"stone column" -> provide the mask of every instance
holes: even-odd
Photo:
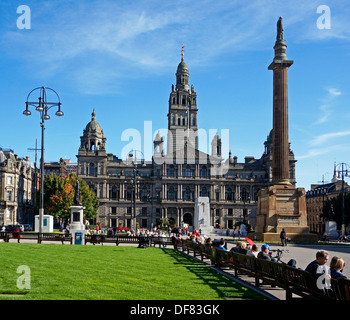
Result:
[[[273,61],[268,68],[269,70],[273,70],[273,123],[272,172],[273,184],[290,184],[289,167],[289,148],[288,125],[288,69],[293,64],[293,60],[288,60],[286,54],[286,47],[287,47],[283,38],[283,27],[282,18],[280,18],[277,27],[277,36],[274,48],[275,52],[275,56]]]

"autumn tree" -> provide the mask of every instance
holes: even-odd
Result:
[[[71,174],[64,178],[51,173],[50,175],[45,176],[44,187],[44,208],[47,213],[53,216],[57,219],[69,219],[71,212],[70,208],[74,203],[75,188],[77,183],[77,179],[79,180],[80,188],[80,199],[83,206],[85,207],[84,212],[84,219],[90,220],[96,218],[97,214],[97,210],[99,203],[95,193],[89,189],[85,181],[73,174]]]

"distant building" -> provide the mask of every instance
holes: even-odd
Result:
[[[77,172],[77,163],[72,163],[70,159],[66,159],[60,158],[59,162],[45,162],[44,167],[44,175],[48,175],[52,173],[56,175],[61,177],[65,177],[69,174],[76,174]]]
[[[198,132],[198,121],[197,94],[193,86],[189,87],[189,72],[182,55],[176,74],[176,86],[172,85],[169,100],[167,146],[164,146],[164,137],[158,132],[153,142],[154,150],[152,159],[146,161],[133,152],[128,159],[121,159],[106,151],[106,138],[100,125],[96,120],[96,114],[93,110],[91,121],[86,126],[80,139],[80,146],[78,152],[78,174],[96,194],[100,203],[97,220],[104,226],[109,227],[117,226],[121,223],[130,228],[135,205],[137,222],[140,226],[149,228],[155,225],[158,218],[168,218],[178,225],[184,223],[193,224],[195,199],[201,196],[210,198],[210,207],[211,225],[232,229],[236,222],[243,221],[255,226],[257,209],[257,195],[260,189],[264,189],[271,183],[272,149],[272,136],[270,132],[264,145],[264,151],[260,159],[246,156],[243,162],[239,162],[236,156],[232,157],[230,152],[227,159],[223,159],[221,139],[217,133],[212,140],[210,155],[197,149],[201,138]],[[295,184],[295,161],[293,153],[290,149],[290,173],[291,183]]]
[[[307,218],[310,232],[314,232],[322,235],[325,231],[325,223],[331,215],[333,213],[328,213],[328,217],[323,217],[323,208],[324,204],[327,200],[335,198],[342,194],[342,185],[343,181],[337,179],[335,172],[332,179],[330,183],[321,184],[317,184],[311,185],[311,190],[307,191],[306,194]],[[349,185],[344,181],[345,190],[349,190]]]
[[[20,158],[10,149],[4,149],[0,148],[0,225],[6,225],[22,223],[23,224],[33,224],[34,218],[34,198],[35,192],[34,165],[30,162],[28,157],[25,159]]]
[[[72,163],[70,159],[64,159],[64,160],[66,164],[66,168],[69,174],[77,174],[77,163]]]

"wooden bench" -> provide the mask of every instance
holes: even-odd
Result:
[[[90,234],[92,235],[85,234],[84,239],[85,246],[88,243],[92,243],[93,245],[98,244],[102,244],[102,246],[104,242],[115,243],[116,243],[117,240],[116,237],[112,236],[108,236],[103,234]]]
[[[255,269],[255,285],[258,287],[262,285],[270,285],[273,287],[277,286],[286,290],[288,283],[285,267],[287,265],[283,263],[274,262],[253,257],[254,261]]]
[[[94,244],[92,245],[99,244],[103,245],[103,243],[115,243],[116,245],[129,243],[130,244],[137,244],[144,243],[149,244],[149,239],[148,237],[138,236],[119,236],[100,234],[96,234],[88,235],[86,234],[84,238],[85,244],[85,246],[88,242]]]
[[[283,263],[273,262],[233,252],[222,250],[212,246],[211,251],[211,256],[212,264],[220,268],[233,268],[235,272],[235,277],[242,273],[255,278],[255,286],[259,287],[266,284],[279,287],[286,291],[286,300],[293,299],[293,294],[307,299],[320,300],[332,300],[336,299],[343,300],[350,300],[350,279],[346,279],[332,280],[333,294],[325,293],[324,291],[317,288],[316,280],[313,275],[303,270],[291,267]],[[193,251],[194,255],[200,249],[202,245],[189,242],[187,239],[182,242],[182,250],[188,252]]]
[[[315,300],[331,300],[335,299],[334,296],[328,295],[322,290],[318,289],[316,280],[314,276],[310,273],[306,271],[300,269],[294,268],[287,266],[285,266],[286,273],[288,284],[286,291],[286,299],[292,299],[292,295],[293,293],[306,299]]]
[[[122,244],[125,243],[136,244],[140,244],[140,242],[144,243],[148,243],[149,245],[149,239],[148,237],[140,236],[117,236],[116,245]]]
[[[211,244],[198,244],[199,253],[201,257],[202,262],[204,258],[212,260],[212,248]]]
[[[0,232],[0,239],[4,240],[4,242],[9,242],[9,238],[10,238],[9,232],[5,232],[7,231],[3,232]]]
[[[29,240],[34,240],[38,242],[38,233],[19,233],[11,232],[11,237],[8,239],[16,239],[19,244],[20,242],[20,241],[24,239]]]
[[[184,241],[180,238],[181,239],[177,238],[174,238],[174,249],[176,250],[180,250],[178,249],[182,248],[182,241]]]
[[[42,243],[44,241],[58,241],[62,242],[63,245],[64,243],[65,242],[69,242],[71,245],[73,242],[73,238],[71,233],[64,233],[60,234],[50,233],[39,233],[38,236],[38,243]]]
[[[337,280],[335,279],[331,279],[331,285],[333,294],[336,300],[350,300],[350,279],[342,278],[341,278]]]
[[[256,286],[259,286],[259,279],[258,274],[256,270],[256,258],[254,257],[232,252],[230,252],[230,261],[233,265],[229,264],[230,267],[234,269],[235,278],[239,276],[239,274],[244,274],[251,277],[254,277]]]
[[[155,236],[151,236],[150,239],[150,246],[156,246],[158,244],[160,248],[162,244],[164,246],[169,245],[173,245],[174,243],[174,238],[172,237],[165,237]]]

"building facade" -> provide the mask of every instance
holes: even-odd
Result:
[[[211,225],[232,229],[236,222],[243,221],[255,227],[257,208],[257,195],[259,190],[265,188],[271,183],[272,171],[272,131],[268,135],[261,158],[245,157],[244,162],[239,162],[236,156],[232,156],[231,152],[223,159],[220,136],[216,134],[211,142],[212,149],[210,155],[197,149],[199,139],[197,123],[198,118],[197,95],[193,85],[189,86],[189,71],[182,55],[176,74],[176,86],[172,85],[169,100],[167,146],[164,145],[164,138],[158,133],[154,140],[154,151],[152,159],[147,161],[136,156],[136,152],[129,155],[129,159],[123,160],[106,151],[106,138],[100,125],[97,121],[95,111],[93,111],[91,120],[86,126],[80,139],[80,145],[77,156],[78,160],[77,175],[83,179],[96,194],[100,203],[97,220],[104,226],[109,227],[117,226],[121,223],[130,228],[135,218],[140,227],[149,228],[155,226],[158,218],[169,218],[177,225],[184,223],[193,224],[195,198],[209,196],[210,204]],[[293,153],[290,149],[289,156],[291,183],[295,184],[295,161]]]
[[[329,212],[325,218],[323,215],[323,211],[324,203],[328,200],[335,198],[342,194],[343,188],[343,181],[337,178],[336,172],[334,169],[334,174],[332,179],[330,183],[327,183],[311,185],[311,190],[307,191],[306,195],[307,217],[310,232],[312,232],[320,234],[324,234],[325,230],[325,221],[331,220],[333,212]],[[350,187],[344,180],[344,191],[349,193]]]
[[[29,160],[29,158],[23,159],[17,157],[13,150],[0,149],[0,224],[8,225],[21,223],[24,224],[32,224],[34,220],[34,202],[35,192],[34,165]]]
[[[60,158],[61,159],[57,162],[45,162],[44,165],[44,175],[48,175],[52,173],[58,176],[63,177],[67,177],[69,173],[70,174],[77,174],[77,163],[72,163],[70,159],[66,159]]]

